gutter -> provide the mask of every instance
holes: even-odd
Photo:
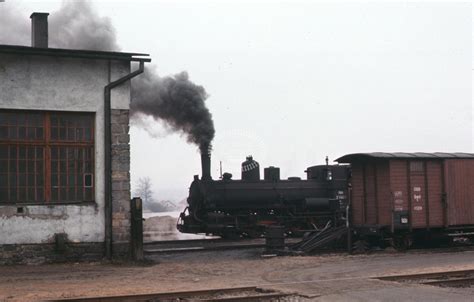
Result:
[[[144,63],[152,61],[149,59],[139,60],[139,68],[135,71],[117,80],[110,83],[104,87],[104,155],[105,161],[104,166],[105,170],[104,177],[104,196],[105,202],[104,206],[105,218],[105,254],[107,259],[112,259],[112,158],[111,153],[112,149],[111,116],[111,90],[138,75],[144,72]]]

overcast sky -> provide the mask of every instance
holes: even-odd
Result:
[[[306,166],[323,163],[327,154],[331,160],[348,153],[382,151],[430,152],[441,151],[472,152],[472,9],[469,3],[439,3],[365,2],[339,3],[224,1],[92,1],[100,15],[109,17],[117,31],[118,42],[124,51],[144,52],[150,54],[161,76],[187,70],[191,80],[205,87],[210,96],[207,102],[215,120],[216,135],[212,157],[213,177],[219,178],[219,163],[236,178],[240,178],[240,164],[247,155],[253,155],[263,168],[270,165],[279,166],[283,177],[302,176]],[[152,180],[157,199],[184,199],[194,174],[200,174],[200,160],[196,146],[190,145],[178,133],[152,139],[144,130],[131,127],[132,164],[131,169],[134,184],[139,177],[149,176]],[[61,1],[5,1],[19,5],[27,21],[32,11],[48,11],[52,13],[60,7]],[[156,130],[160,133],[161,126],[156,124]]]

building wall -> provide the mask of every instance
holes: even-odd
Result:
[[[11,244],[33,244],[54,242],[54,233],[66,233],[70,242],[104,242],[104,121],[103,117],[104,85],[130,72],[130,63],[126,61],[115,61],[39,56],[13,55],[1,54],[0,59],[0,108],[37,110],[94,112],[96,117],[95,126],[95,204],[59,205],[43,205],[23,206],[23,213],[17,213],[17,206],[11,205],[0,206],[0,245]],[[128,113],[130,97],[130,83],[126,83],[112,90],[113,172],[113,192],[114,227],[117,232],[113,238],[118,242],[128,242],[130,186],[129,161]]]

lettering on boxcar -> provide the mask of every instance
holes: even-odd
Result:
[[[401,205],[405,202],[401,199],[395,199],[394,203],[397,205]]]

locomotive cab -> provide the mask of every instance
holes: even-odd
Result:
[[[330,181],[346,181],[350,176],[350,169],[348,165],[318,165],[309,167],[305,171],[306,175],[308,180],[314,179],[313,180],[325,181],[323,180]]]

